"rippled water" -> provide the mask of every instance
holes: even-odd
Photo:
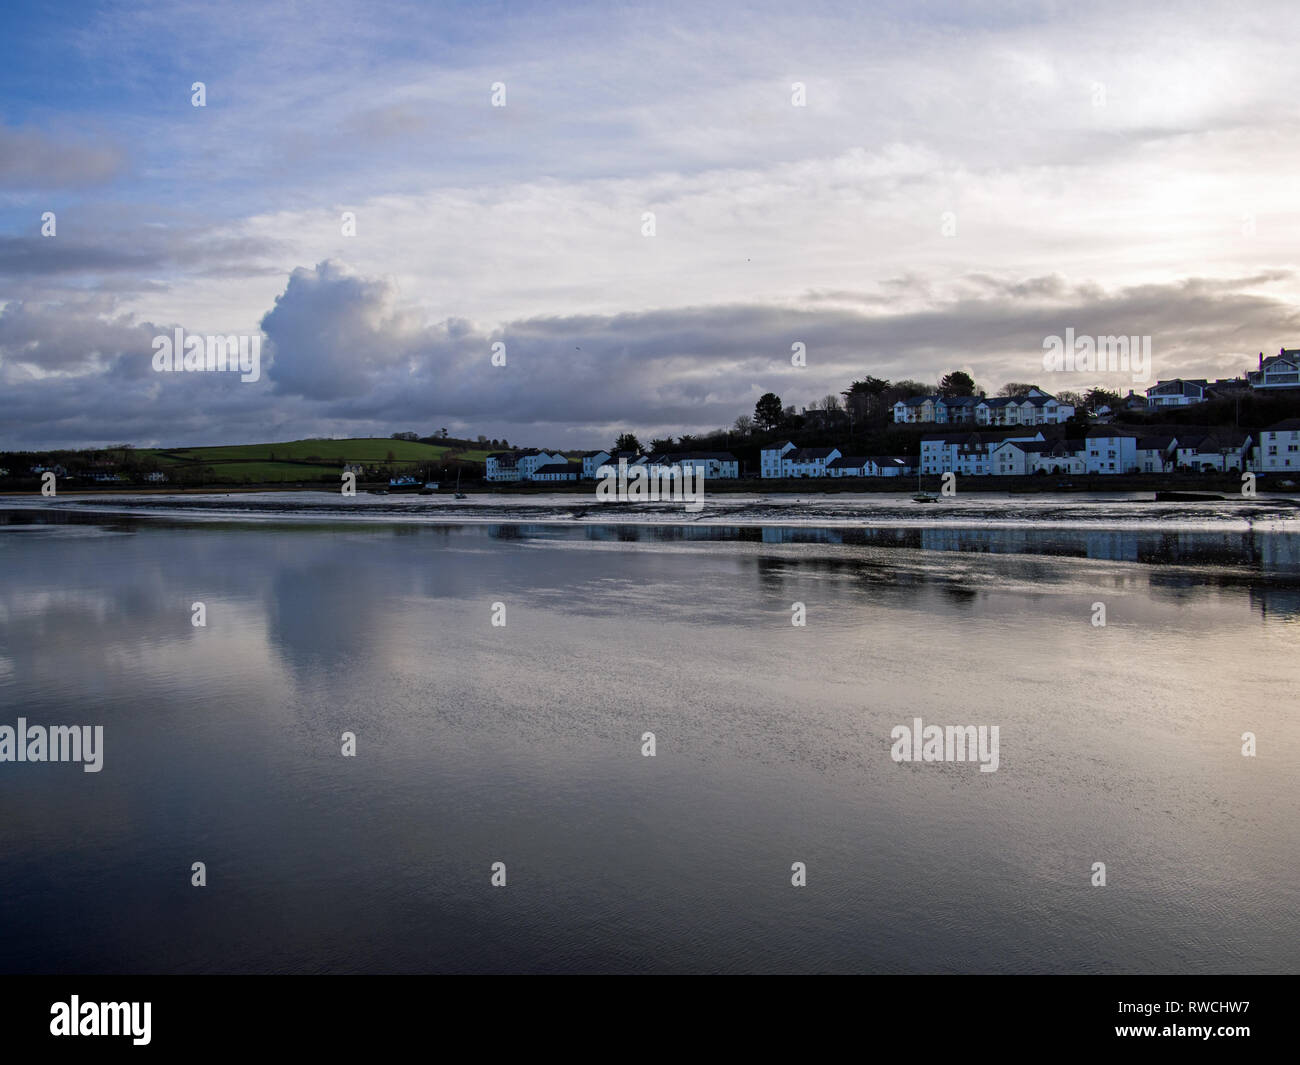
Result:
[[[139,516],[10,509],[0,524],[0,723],[104,724],[104,770],[0,762],[0,967],[7,971],[445,971],[1296,972],[1300,937],[1296,687],[1300,606],[1293,533],[1225,514],[1148,529],[1144,519],[1115,529],[947,526],[741,524],[716,526],[386,522],[381,514]],[[1000,726],[1000,766],[894,763],[889,732],[913,721]],[[193,861],[207,862],[208,887],[189,886]],[[341,732],[357,734],[357,758],[340,757]],[[507,887],[490,886],[492,862],[507,863]],[[790,886],[794,861],[807,863],[807,888]],[[1107,887],[1089,885],[1095,861],[1107,863]],[[1241,757],[1244,731],[1257,734],[1258,756]],[[207,628],[190,625],[196,601],[206,604]],[[644,732],[655,732],[657,756],[640,755]],[[507,626],[492,627],[493,603],[506,604]],[[807,626],[791,626],[793,603],[806,605]],[[1095,602],[1106,604],[1107,626],[1091,625]]]

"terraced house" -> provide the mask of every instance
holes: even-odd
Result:
[[[797,478],[826,476],[828,464],[841,457],[840,449],[833,447],[805,448],[799,450],[793,443],[787,442],[777,447],[762,450],[760,454],[760,473],[763,478]]]
[[[1259,472],[1288,471],[1300,471],[1300,419],[1288,419],[1268,427],[1260,432],[1260,445],[1256,452],[1253,468]]]
[[[1025,395],[1017,397],[957,397],[947,398],[937,395],[921,396],[899,401],[894,407],[894,422],[901,423],[969,424],[991,426],[1040,425],[1062,424],[1075,413],[1074,405],[1063,403],[1039,388],[1032,388]]]

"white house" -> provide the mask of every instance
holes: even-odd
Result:
[[[922,423],[957,424],[974,422],[978,396],[947,397],[937,394],[931,394],[898,401],[893,408],[894,422],[899,423]]]
[[[1248,379],[1251,387],[1257,389],[1300,387],[1300,349],[1288,349],[1282,348],[1278,355],[1265,358],[1260,352],[1258,370],[1248,372]]]
[[[1176,442],[1175,461],[1177,468],[1203,472],[1214,471],[1226,472],[1246,469],[1253,441],[1250,436],[1231,429],[1224,429],[1208,435],[1196,434]]]
[[[941,397],[934,395],[912,397],[898,402],[894,405],[894,422],[899,423],[925,423],[946,421],[946,406]]]
[[[878,455],[869,457],[868,476],[883,477],[897,477],[909,475],[916,472],[915,462],[906,456],[898,456]]]
[[[1137,437],[1109,427],[1098,427],[1088,431],[1086,435],[1087,454],[1085,473],[1118,474],[1137,471]]]
[[[611,457],[609,452],[603,451],[585,452],[582,456],[582,479],[592,480],[597,478],[597,472],[601,466],[607,464]]]
[[[688,452],[671,456],[674,461],[684,469],[692,468],[698,471],[703,471],[707,479],[736,479],[739,475],[739,462],[730,452]]]
[[[498,482],[519,481],[522,476],[516,464],[515,452],[498,452],[489,454],[485,461],[485,480],[492,482]]]
[[[782,476],[788,478],[820,477],[825,476],[827,463],[842,456],[840,450],[834,447],[796,449],[782,456]]]
[[[1064,440],[1021,442],[1021,447],[1025,449],[1028,456],[1027,471],[1035,474],[1040,473],[1055,475],[1082,475],[1086,470],[1087,447],[1084,439],[1068,439]]]
[[[974,406],[974,421],[981,425],[1003,425],[1007,426],[1061,424],[1067,421],[1076,411],[1071,404],[1062,403],[1053,396],[1034,386],[1022,397],[981,397]]]
[[[1258,472],[1291,471],[1300,471],[1300,419],[1288,419],[1268,427],[1260,432],[1260,442],[1254,467]]]
[[[1160,381],[1146,390],[1147,404],[1150,409],[1157,409],[1163,407],[1180,407],[1204,402],[1209,398],[1209,385],[1206,379],[1187,380],[1183,379],[1173,379],[1166,381]]]
[[[778,447],[760,450],[760,471],[761,477],[766,479],[782,477],[783,459],[785,455],[796,450],[794,444],[788,441]]]
[[[730,452],[687,452],[656,454],[647,458],[647,465],[656,477],[670,470],[693,470],[696,476],[702,473],[706,479],[734,479],[738,477],[739,461]]]
[[[939,474],[949,471],[968,476],[986,476],[996,473],[991,452],[1008,440],[1022,441],[1043,441],[1042,430],[1023,429],[982,432],[964,432],[924,436],[921,445],[921,473],[926,474]]]
[[[568,460],[564,455],[557,453],[549,453],[535,449],[528,449],[521,452],[517,452],[516,465],[524,479],[532,479],[537,470],[545,466],[559,464],[566,464]]]
[[[1033,443],[1008,439],[994,446],[989,453],[989,473],[998,476],[1022,476],[1031,471],[1029,449],[1033,447]]]
[[[540,466],[533,471],[529,479],[540,482],[553,482],[576,481],[581,477],[581,468],[579,464],[565,461]]]
[[[1135,456],[1138,472],[1145,473],[1165,473],[1175,467],[1177,460],[1176,452],[1178,441],[1176,437],[1166,435],[1141,437],[1137,441]]]
[[[971,424],[975,422],[975,410],[980,398],[975,396],[964,396],[962,397],[951,397],[943,399],[946,416],[943,420],[950,424]]]
[[[841,456],[826,464],[826,475],[830,477],[863,477],[872,475],[869,471],[871,460],[865,456]]]
[[[531,480],[538,469],[547,465],[567,463],[566,457],[558,453],[552,454],[536,449],[492,453],[487,456],[485,464],[485,479],[494,482],[503,482],[525,480]]]

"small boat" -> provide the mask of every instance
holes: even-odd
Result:
[[[466,495],[460,491],[460,471],[458,468],[457,475],[457,483],[456,487],[457,489],[454,498],[458,500],[463,500],[468,499]]]
[[[934,503],[939,501],[939,496],[922,490],[922,473],[918,467],[918,489],[916,494],[912,498],[914,502],[921,503]]]
[[[406,475],[395,478],[390,478],[388,489],[389,493],[396,492],[417,492],[423,487],[423,483],[415,477]]]
[[[419,490],[419,495],[433,495],[437,491],[439,486],[438,482],[426,482],[423,487]]]
[[[1283,480],[1277,483],[1279,487],[1285,489],[1292,489],[1296,487],[1296,482],[1289,480]]]

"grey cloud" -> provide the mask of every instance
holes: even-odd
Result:
[[[49,133],[36,130],[0,126],[0,188],[23,190],[59,189],[101,184],[110,180],[123,171],[125,164],[125,154],[118,146],[107,142],[76,137],[61,139]]]

